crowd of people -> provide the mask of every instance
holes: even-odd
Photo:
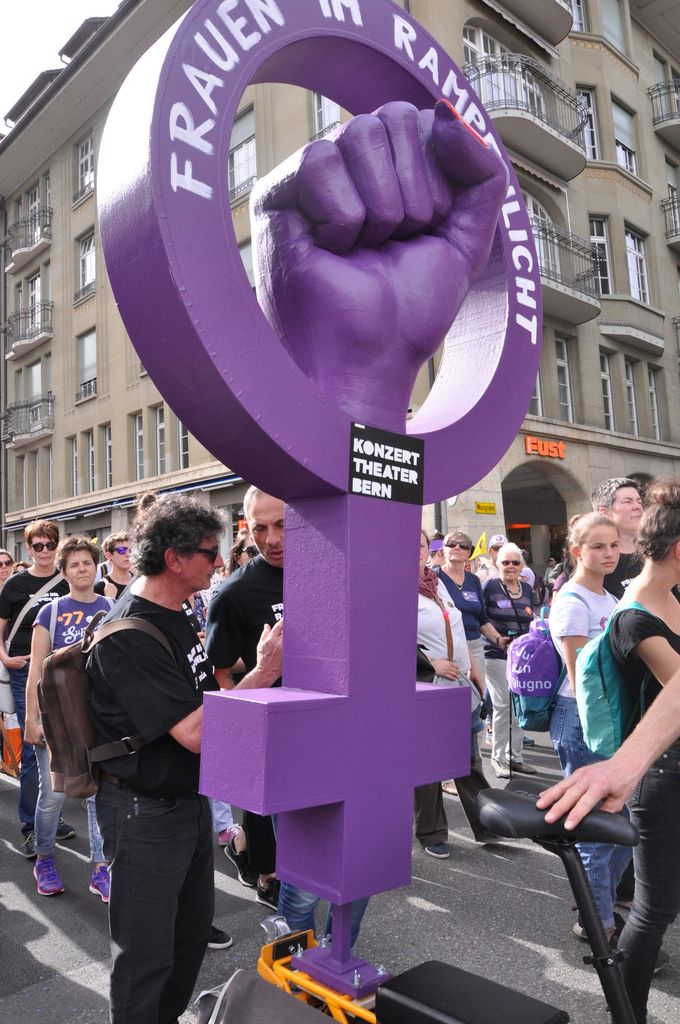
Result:
[[[273,819],[244,810],[238,823],[229,804],[198,795],[203,697],[206,690],[281,686],[285,531],[283,502],[252,486],[243,500],[246,523],[223,560],[221,553],[224,524],[220,513],[185,495],[146,496],[129,531],[112,534],[102,543],[103,563],[96,545],[85,537],[60,538],[57,524],[41,519],[25,527],[29,563],[17,573],[11,553],[0,549],[0,661],[7,671],[23,738],[18,807],[22,854],[33,862],[37,893],[51,897],[65,892],[55,855],[56,843],[76,834],[62,816],[64,796],[53,791],[37,696],[41,665],[51,650],[80,641],[89,622],[102,609],[110,620],[134,616],[157,626],[170,642],[167,651],[154,637],[136,630],[119,631],[95,647],[89,660],[90,706],[99,745],[134,736],[135,752],[104,761],[98,793],[87,801],[91,864],[89,891],[108,904],[112,947],[111,1010],[113,1023],[176,1022],[188,1003],[206,947],[227,948],[233,940],[214,925],[213,837],[259,903],[281,914],[293,930],[313,928],[318,896],[276,878],[276,833]],[[470,773],[417,788],[414,795],[414,832],[426,855],[444,859],[452,855],[443,793],[457,795],[476,842],[487,845],[499,841],[478,819],[475,796],[488,785],[480,752],[480,737],[490,746],[490,768],[500,780],[538,771],[524,756],[532,743],[515,719],[506,677],[508,652],[514,640],[529,631],[539,599],[546,598],[552,639],[566,669],[551,711],[550,735],[566,781],[543,799],[558,801],[548,815],[591,800],[607,780],[612,808],[620,811],[623,799],[605,765],[585,744],[575,695],[577,652],[614,617],[609,635],[627,687],[634,690],[650,679],[649,705],[680,671],[680,484],[660,481],[649,489],[645,511],[636,482],[620,477],[597,485],[591,511],[571,519],[565,559],[549,558],[542,595],[521,549],[500,534],[491,538],[486,559],[471,565],[472,538],[461,528],[432,539],[421,533],[415,677],[435,685],[464,687],[470,696]],[[629,848],[583,843],[579,848],[607,934],[626,954],[623,972],[639,1024],[644,1024],[651,975],[665,962],[660,942],[678,910],[680,874],[674,843],[679,815],[672,814],[680,772],[680,700],[675,696],[676,732],[665,730],[665,747],[643,730],[633,733],[627,782],[639,771],[629,812],[642,837],[631,870]],[[369,901],[363,898],[352,906],[352,943],[356,940]],[[625,926],[616,906],[630,910]]]

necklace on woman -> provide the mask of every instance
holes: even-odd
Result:
[[[502,581],[501,580],[501,585],[510,599],[519,599],[522,595],[522,587],[521,582],[518,586],[518,592],[512,593],[509,586]]]

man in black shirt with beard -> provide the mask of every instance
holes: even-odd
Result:
[[[238,673],[245,673],[240,685],[246,684],[250,687],[281,685],[280,633],[282,628],[283,609],[284,502],[251,486],[244,497],[244,509],[250,532],[259,554],[231,575],[218,589],[209,606],[205,642],[220,688],[233,689]],[[256,901],[277,910],[279,887],[275,875],[276,848],[271,818],[244,811],[244,829],[225,846],[225,855],[235,864],[241,884],[256,888]],[[279,657],[264,664],[258,657],[258,646],[264,641],[279,643]]]
[[[126,630],[107,637],[94,648],[87,665],[91,680],[90,710],[97,729],[97,745],[139,735],[144,743],[138,751],[104,761],[96,808],[107,859],[113,866],[109,909],[112,956],[110,996],[111,1024],[175,1024],[188,1005],[211,931],[214,902],[214,885],[211,814],[208,799],[198,794],[203,692],[217,687],[204,649],[181,605],[190,594],[208,587],[215,567],[222,565],[218,544],[223,525],[220,513],[185,495],[168,494],[139,511],[133,527],[134,556],[140,574],[109,614],[108,621],[133,616],[143,618],[160,629],[171,645],[172,655],[155,639],[138,630]]]
[[[619,600],[623,597],[626,588],[632,579],[639,575],[642,565],[635,551],[635,541],[643,509],[642,501],[636,482],[629,478],[612,478],[599,482],[592,494],[592,504],[593,510],[612,519],[619,532],[619,545],[620,557],[616,569],[604,579],[604,588]]]

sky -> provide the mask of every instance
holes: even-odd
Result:
[[[0,0],[3,42],[0,60],[0,134],[4,129],[4,116],[34,80],[41,71],[63,67],[57,54],[83,21],[89,17],[111,15],[121,0],[31,0],[25,3],[18,0]]]

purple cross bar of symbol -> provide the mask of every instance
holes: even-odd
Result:
[[[338,904],[410,883],[413,787],[469,772],[470,689],[416,685],[417,544],[402,545],[403,536],[417,537],[421,513],[418,507],[352,496],[304,501],[286,510],[286,560],[308,566],[308,573],[284,581],[284,688],[206,695],[202,766],[202,790],[263,814],[277,813],[277,873],[282,878]],[[357,563],[378,558],[369,578],[353,569]],[[348,928],[342,938],[344,970],[351,970]],[[345,914],[335,912],[334,929],[343,925]],[[400,539],[394,551],[389,551],[389,537]],[[330,959],[331,950],[318,951]]]

